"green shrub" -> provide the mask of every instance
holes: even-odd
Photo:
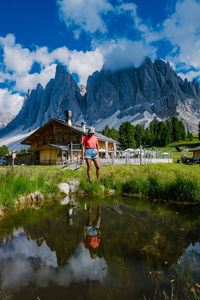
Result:
[[[36,191],[36,190],[41,192],[41,193],[46,195],[49,194],[58,194],[59,192],[58,186],[53,182],[49,181],[48,183],[45,179],[44,174],[38,173],[36,173],[33,177],[29,174],[24,173],[16,173],[11,171],[0,175],[0,187],[1,185],[0,194],[0,204],[7,205],[5,206],[10,207],[14,205],[15,201],[19,199],[21,195],[25,196]]]
[[[80,186],[78,187],[82,190],[83,190],[89,194],[99,194],[103,193],[103,191],[101,185],[99,181],[95,181],[91,183],[90,182],[83,179],[80,182]]]
[[[176,181],[172,185],[170,188],[170,194],[173,195],[173,200],[175,200],[183,202],[191,202],[200,201],[200,184],[197,180],[196,178],[191,178],[182,176],[177,176]]]
[[[116,185],[114,182],[114,178],[113,178],[114,176],[109,175],[107,176],[102,177],[100,181],[102,185],[103,185],[107,188],[109,188],[113,189],[117,186]]]
[[[147,192],[147,185],[146,181],[140,178],[134,178],[122,184],[122,191],[123,193],[134,194],[146,194]]]
[[[162,198],[166,199],[168,193],[167,192],[167,184],[162,181],[162,179],[158,178],[158,176],[149,175],[147,179],[147,194],[149,197],[157,199]]]

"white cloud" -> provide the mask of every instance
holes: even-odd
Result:
[[[8,80],[12,81],[12,75],[6,72],[0,72],[0,83],[2,83]]]
[[[163,37],[170,41],[173,46],[173,53],[168,55],[166,59],[175,63],[176,64],[183,63],[187,66],[191,66],[195,68],[200,68],[200,16],[200,0],[184,0],[182,1],[178,1],[176,5],[175,12],[164,21],[163,26]]]
[[[67,287],[74,283],[84,282],[90,280],[102,282],[102,281],[106,280],[108,272],[108,267],[104,258],[97,257],[94,259],[91,258],[89,250],[85,248],[82,242],[79,243],[73,254],[69,257],[64,266],[58,267],[56,255],[56,252],[50,250],[45,241],[44,240],[39,248],[36,241],[28,240],[23,233],[16,238],[14,240],[14,247],[7,247],[5,252],[5,247],[1,247],[0,252],[0,275],[2,279],[1,282],[1,289],[5,290],[7,289],[15,292],[19,290],[19,288],[27,286],[31,284],[40,287],[47,287],[51,284]],[[37,265],[32,263],[37,262]]]
[[[56,0],[59,7],[59,13],[65,24],[73,30],[74,34],[78,37],[82,31],[92,34],[98,32],[102,33],[102,40],[91,40],[92,51],[85,51],[70,50],[64,46],[51,51],[46,47],[37,47],[33,51],[16,43],[14,34],[9,34],[5,37],[0,37],[0,46],[3,51],[3,61],[1,62],[0,79],[1,83],[12,83],[12,90],[1,89],[1,93],[0,108],[10,107],[11,110],[14,107],[6,103],[6,94],[9,99],[8,103],[16,101],[16,111],[18,108],[17,100],[20,92],[25,92],[30,88],[35,88],[39,82],[45,87],[50,78],[54,77],[55,71],[56,63],[61,63],[66,66],[70,73],[76,73],[79,77],[80,83],[86,84],[87,79],[95,70],[100,70],[104,63],[106,67],[115,70],[133,66],[138,67],[146,56],[148,56],[153,59],[156,55],[157,49],[151,45],[155,41],[165,40],[171,43],[173,50],[164,58],[177,70],[182,78],[192,79],[199,76],[200,68],[200,0],[182,0],[177,2],[174,12],[162,23],[153,28],[139,17],[137,10],[137,6],[133,3],[125,3],[120,0],[116,2],[116,5],[111,5],[108,0]],[[107,40],[106,37],[109,30],[108,23],[104,23],[105,17],[110,12],[109,18],[127,14],[132,18],[132,25],[130,21],[130,27],[140,32],[141,39],[136,40],[129,40],[125,38],[118,38]],[[40,67],[39,71],[32,74],[31,69],[34,63],[38,63]],[[14,96],[12,91],[18,92]],[[189,71],[194,68],[196,71]]]
[[[15,87],[15,89],[19,91],[27,91],[27,89],[32,89],[36,87],[39,82],[44,88],[50,79],[54,77],[56,68],[56,64],[52,64],[42,69],[40,73],[36,73],[30,74],[28,73],[23,76],[13,76],[13,80],[14,78],[16,82]]]
[[[7,47],[9,46],[4,47],[4,60],[6,67],[7,70],[10,71],[16,72],[18,74],[22,74],[30,71],[33,63],[33,59],[29,50],[28,49],[24,49],[20,46],[22,45],[16,45],[13,47]]]
[[[141,17],[140,19],[137,13],[137,5],[133,3],[124,3],[116,7],[115,10],[117,14],[121,14],[129,12],[129,13],[132,18],[134,22],[134,26],[137,30],[141,32],[145,32],[149,31],[149,27],[142,22]]]
[[[7,89],[0,89],[0,111],[6,112],[8,111],[12,114],[14,115],[17,114],[21,107],[22,106],[24,97],[20,96],[20,94],[18,93],[13,93],[11,92]]]
[[[69,72],[71,73],[75,73],[78,75],[80,83],[84,84],[85,85],[87,81],[88,76],[92,74],[93,72],[101,69],[103,65],[103,56],[100,50],[97,47],[95,50],[87,51],[86,52],[74,50],[70,51],[68,48],[64,47],[60,48],[58,48],[51,53],[51,55],[52,59],[58,61],[63,64],[67,66]]]
[[[15,36],[12,34],[7,34],[6,37],[0,37],[0,47],[2,47],[4,52],[3,54],[4,58],[4,63],[6,67],[7,71],[12,71],[18,73],[16,74],[21,74],[27,72],[29,72],[33,63],[33,59],[32,54],[27,48],[23,48],[20,44],[16,44],[15,41]]]
[[[138,67],[144,60],[146,56],[153,58],[151,59],[155,58],[155,48],[149,46],[149,45],[142,41],[133,41],[125,39],[120,39],[116,41],[112,41],[111,44],[106,43],[106,44],[100,47],[101,51],[103,47],[103,49],[105,60],[105,68],[114,71],[126,68],[133,67]]]
[[[19,93],[27,92],[28,89],[32,89],[36,87],[39,82],[44,87],[51,78],[55,76],[56,63],[61,63],[66,66],[70,73],[76,73],[79,77],[80,83],[85,84],[89,75],[91,75],[95,70],[100,70],[103,64],[103,55],[99,49],[84,52],[82,51],[70,50],[66,47],[61,47],[49,52],[48,47],[37,47],[35,50],[31,51],[19,44],[15,44],[15,35],[10,34],[5,37],[0,37],[0,46],[3,51],[3,60],[1,64],[3,67],[0,73],[0,83],[12,83],[12,87],[9,92],[8,89],[1,89],[0,110],[9,111],[16,114],[21,106],[23,97],[21,97]],[[41,69],[34,73],[30,72],[34,63],[38,63]]]
[[[35,62],[38,62],[41,66],[45,66],[50,65],[53,61],[51,55],[50,55],[47,47],[40,47],[42,48],[37,47],[36,51],[33,54],[33,58]]]
[[[57,0],[57,2],[61,19],[63,20],[68,28],[73,27],[73,31],[76,38],[78,38],[82,30],[92,34],[98,31],[104,34],[107,30],[106,26],[102,18],[102,16],[113,10],[112,5],[106,0]]]
[[[0,45],[4,47],[4,46],[8,46],[12,47],[15,43],[15,36],[12,34],[7,34],[6,37],[0,37]]]
[[[87,52],[79,51],[72,51],[70,57],[68,68],[71,74],[72,73],[77,73],[79,77],[80,81],[80,83],[86,84],[88,76],[92,74],[94,72],[101,69],[103,65],[103,61],[104,59],[102,54],[99,49],[94,50],[96,51],[85,51]]]
[[[5,42],[1,43],[4,53],[4,62],[5,68],[7,72],[0,72],[0,82],[4,82],[6,80],[14,81],[16,84],[14,88],[18,91],[22,92],[26,92],[30,88],[34,88],[40,82],[44,87],[49,80],[49,79],[54,77],[56,67],[55,62],[63,63],[68,69],[70,73],[76,73],[79,77],[80,83],[86,84],[87,78],[90,75],[95,71],[100,69],[103,64],[103,56],[99,49],[84,52],[75,50],[70,50],[66,47],[61,47],[54,50],[50,53],[47,47],[36,48],[36,50],[31,52],[28,48],[24,48],[19,44],[11,43]],[[35,61],[40,65],[41,69],[40,73],[36,72],[34,73],[30,73],[31,68]],[[4,41],[8,41],[8,37],[2,38]],[[14,41],[14,35],[12,40]]]
[[[200,71],[190,71],[186,73],[178,73],[178,77],[179,76],[184,80],[186,78],[190,81],[191,81],[195,78],[196,78],[200,77]]]

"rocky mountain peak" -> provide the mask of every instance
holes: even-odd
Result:
[[[43,86],[39,83],[38,83],[36,88],[37,92],[38,90],[42,90],[43,91],[44,90]]]
[[[170,64],[158,58],[153,62],[147,57],[142,64],[136,68],[134,67],[117,71],[112,71],[103,67],[101,71],[94,72],[88,79],[86,88],[77,84],[73,78],[62,65],[58,65],[56,69],[55,77],[48,82],[44,89],[39,83],[36,88],[28,92],[20,112],[6,127],[0,130],[0,137],[4,137],[7,134],[15,134],[16,129],[26,133],[41,126],[49,120],[58,116],[65,119],[64,111],[69,108],[73,113],[73,122],[77,122],[84,119],[88,125],[93,125],[99,130],[104,128],[105,124],[118,128],[123,121],[130,121],[133,125],[140,124],[147,127],[151,121],[155,118],[162,120],[171,118],[175,115],[179,117],[190,131],[197,132],[198,125],[200,118],[200,87],[196,79],[191,82],[186,79],[184,80],[175,73]]]
[[[180,115],[181,119],[185,120],[185,124],[190,130],[194,131],[194,127],[196,127],[200,116],[200,112],[195,107],[200,107],[199,83],[195,82],[183,81],[174,71],[169,63],[157,58],[153,63],[147,56],[141,65],[137,68],[126,69],[115,72],[111,72],[103,68],[100,72],[96,72],[88,78],[87,87],[86,112],[86,119],[89,124],[93,124],[95,119],[98,127],[103,128],[106,121],[111,126],[119,127],[123,120],[128,120],[134,124],[140,123],[147,126],[152,119],[156,117],[160,119],[170,118],[174,115]],[[115,119],[112,118],[115,114]],[[105,122],[103,120],[106,118]]]
[[[35,129],[41,126],[46,122],[52,118],[59,116],[64,118],[64,110],[71,109],[74,113],[74,119],[78,118],[81,114],[81,101],[82,97],[80,93],[80,90],[72,76],[68,73],[62,65],[57,65],[56,71],[55,78],[50,80],[44,89],[41,84],[37,85],[36,89],[29,90],[24,99],[24,103],[19,113],[5,128],[0,131],[0,136],[2,136],[13,130],[20,127],[22,131],[30,131]]]

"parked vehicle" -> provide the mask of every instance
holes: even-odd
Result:
[[[4,165],[6,162],[7,161],[3,158],[0,158],[0,165]]]

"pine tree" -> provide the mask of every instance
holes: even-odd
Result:
[[[124,122],[120,125],[119,132],[119,138],[120,144],[126,148],[134,148],[135,146],[135,140],[134,136],[135,132],[134,127],[131,123],[127,121],[128,122]]]
[[[22,154],[28,153],[27,152],[27,150],[23,148],[21,149],[20,149],[19,153]]]
[[[117,129],[116,129],[113,127],[112,126],[111,130],[107,124],[106,125],[104,129],[103,131],[102,129],[102,134],[115,140],[118,141],[119,137],[119,133],[118,133]]]
[[[135,126],[135,135],[136,147],[138,147],[143,144],[144,136],[145,136],[145,132],[144,128],[140,125],[139,124]]]
[[[152,145],[153,147],[153,135],[150,129],[148,127],[145,131],[145,134],[143,140],[143,145],[151,147]]]
[[[168,120],[165,121],[165,122],[168,128],[169,136],[169,143],[172,142],[172,122]]]
[[[1,147],[0,145],[0,157],[5,157],[5,155],[9,154],[9,150],[7,146],[6,145],[2,145]]]
[[[177,117],[173,117],[172,120],[172,139],[173,141],[177,141],[181,140],[181,129],[179,123],[179,121]]]
[[[109,137],[110,129],[108,125],[107,123],[103,131],[102,130],[102,134]]]
[[[151,121],[150,125],[150,129],[152,136],[153,139],[152,142],[153,145],[157,145],[158,139],[158,131],[159,121],[157,119],[153,119],[155,120]]]
[[[181,136],[181,140],[186,140],[186,132],[185,127],[182,121],[179,121],[179,126],[180,130],[179,128]]]
[[[198,137],[200,141],[200,123],[199,121],[198,132]]]
[[[108,136],[117,141],[118,141],[119,137],[119,133],[118,130],[113,127],[110,129],[110,135]]]
[[[188,129],[187,138],[190,142],[191,141],[193,140],[193,135]]]
[[[160,146],[165,146],[169,143],[170,139],[170,132],[169,128],[165,122],[159,122],[158,131],[158,141],[157,145]]]

